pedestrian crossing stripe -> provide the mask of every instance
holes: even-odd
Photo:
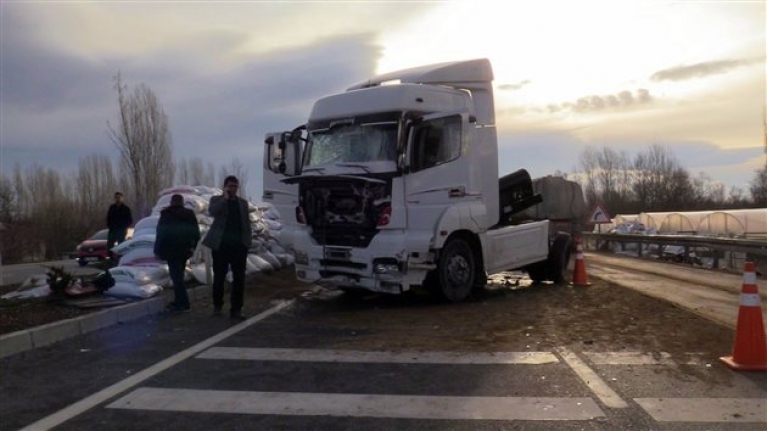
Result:
[[[435,420],[506,420],[550,421],[557,420],[581,421],[604,418],[605,414],[591,398],[530,397],[432,396],[276,392],[208,390],[143,387],[135,390],[106,406],[111,409],[237,414],[304,416],[366,417],[377,418]],[[767,423],[767,400],[760,398],[634,398],[635,402],[657,422],[714,423]]]
[[[636,398],[635,401],[649,414],[657,421],[662,422],[730,422],[767,423],[767,399],[763,398]]]
[[[252,348],[232,347],[216,347],[206,350],[195,357],[199,359],[273,361],[320,362],[351,363],[423,364],[476,365],[538,365],[556,363],[560,362],[552,352],[405,352],[299,349]]]
[[[605,417],[604,413],[591,398],[529,397],[435,396],[277,392],[260,392],[142,387],[106,406],[113,409],[268,415],[324,416],[424,419],[459,420],[527,420],[531,421],[570,420],[589,420]]]

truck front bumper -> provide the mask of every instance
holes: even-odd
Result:
[[[325,246],[316,243],[312,237],[304,232],[297,233],[294,237],[295,266],[297,279],[333,289],[340,288],[362,289],[392,294],[399,294],[410,289],[414,285],[421,285],[429,268],[428,265],[416,264],[408,254],[405,245],[405,234],[401,231],[383,231],[378,233],[368,247],[362,248],[335,246]]]

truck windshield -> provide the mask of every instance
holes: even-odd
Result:
[[[304,166],[316,166],[331,163],[359,163],[381,161],[396,161],[398,123],[394,121],[362,124],[355,124],[347,123],[339,125],[334,125],[329,128],[309,131],[309,139]]]

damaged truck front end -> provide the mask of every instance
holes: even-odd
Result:
[[[401,172],[398,166],[398,155],[401,145],[401,113],[392,113],[310,122],[307,127],[300,174],[283,179],[284,184],[298,184],[298,204],[295,209],[294,250],[296,261],[296,274],[299,279],[332,288],[359,289],[390,293],[402,293],[407,258],[404,241],[406,225],[402,201],[393,199],[395,187],[401,187]]]
[[[295,210],[300,232],[296,237],[295,249],[296,261],[296,273],[299,279],[320,284],[327,287],[347,289],[362,289],[390,293],[401,293],[406,255],[394,252],[388,257],[380,257],[388,250],[404,250],[403,231],[392,226],[392,175],[384,175],[367,177],[346,175],[303,176],[290,179],[299,183],[299,205]]]

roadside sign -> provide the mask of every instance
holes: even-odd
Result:
[[[595,224],[604,224],[611,223],[611,218],[609,214],[602,206],[600,203],[594,209],[588,221]]]

